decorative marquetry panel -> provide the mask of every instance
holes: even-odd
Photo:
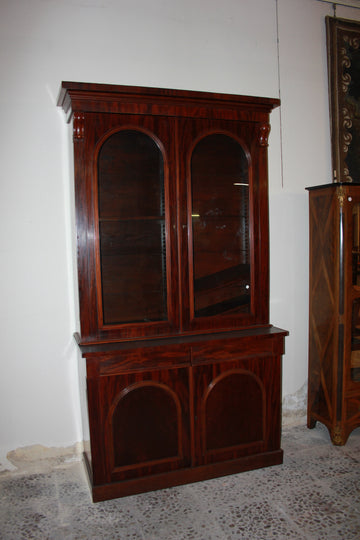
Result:
[[[338,445],[345,444],[350,432],[360,424],[360,416],[358,406],[360,394],[360,384],[356,380],[357,370],[355,366],[358,357],[357,332],[357,312],[356,308],[360,292],[358,277],[359,267],[357,262],[358,250],[357,230],[358,206],[360,202],[360,185],[348,184],[329,184],[309,189],[310,245],[309,329],[309,369],[308,392],[308,427],[313,428],[318,420],[327,425],[333,443]]]
[[[312,384],[309,388],[309,403],[318,410],[322,417],[331,422],[334,414],[333,406],[334,376],[332,365],[327,359],[336,357],[338,347],[337,336],[333,329],[337,326],[338,312],[338,237],[338,217],[339,211],[337,198],[331,193],[322,191],[317,197],[312,197],[310,201],[310,231],[311,253],[318,253],[318,257],[311,258],[310,265],[310,312],[309,319],[310,331],[309,348],[312,361]]]

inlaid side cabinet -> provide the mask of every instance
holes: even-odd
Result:
[[[281,359],[287,332],[269,325],[269,267],[267,158],[270,111],[280,103],[275,99],[146,88],[63,82],[58,101],[73,126],[79,296],[81,332],[75,335],[86,362],[87,405],[90,433],[90,448],[84,451],[94,501],[107,499],[281,463]]]
[[[318,420],[327,426],[333,443],[337,445],[345,444],[352,430],[360,425],[360,184],[346,183],[335,183],[309,188],[310,240],[310,303],[309,326],[309,367],[308,390],[308,427],[313,428]]]

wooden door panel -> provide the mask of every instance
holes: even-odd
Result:
[[[99,454],[104,456],[106,476],[101,482],[118,481],[169,471],[189,465],[190,456],[189,425],[189,411],[188,368],[177,368],[145,372],[138,372],[99,378],[99,395],[101,422],[101,432],[96,442],[104,449]]]
[[[264,356],[266,357],[224,361],[211,364],[194,367],[195,407],[195,452],[197,464],[201,465],[224,460],[235,459],[239,457],[273,450],[280,447],[280,401],[279,397],[280,375],[280,363],[277,357]]]

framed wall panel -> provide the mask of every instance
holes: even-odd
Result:
[[[356,21],[326,17],[329,86],[333,177],[334,182],[353,182],[360,183],[360,54],[360,21]]]

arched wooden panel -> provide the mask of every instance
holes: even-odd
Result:
[[[139,466],[144,463],[152,463],[182,457],[181,428],[182,430],[181,407],[177,396],[168,386],[152,382],[145,381],[126,388],[117,398],[110,412],[109,423],[110,435],[112,442],[111,446],[113,451],[113,468]]]
[[[203,432],[203,448],[205,452],[258,442],[264,440],[265,418],[265,394],[263,386],[259,378],[251,372],[239,369],[226,372],[217,377],[209,386],[203,400],[202,412]]]

